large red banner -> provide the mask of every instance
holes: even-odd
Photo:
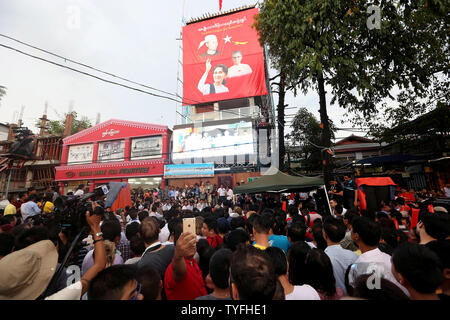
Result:
[[[183,105],[192,105],[216,101],[263,95],[267,95],[264,66],[263,50],[258,40],[257,32],[252,26],[259,9],[254,8],[232,14],[188,25],[183,28]]]

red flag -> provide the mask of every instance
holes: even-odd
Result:
[[[223,10],[222,9],[222,0],[219,0],[219,11]]]

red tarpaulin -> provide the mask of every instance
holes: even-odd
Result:
[[[256,30],[250,26],[255,22],[254,16],[258,14],[258,9],[254,8],[232,14],[187,25],[183,29],[183,105],[189,105],[224,100],[263,95],[267,94],[264,65],[263,49],[259,42]]]
[[[132,205],[130,189],[129,184],[127,184],[127,186],[121,189],[116,199],[113,203],[111,207],[111,209],[115,212],[117,209],[122,208],[124,209],[127,205],[131,207]]]
[[[366,193],[359,187],[362,186],[381,187],[396,186],[396,185],[392,180],[390,177],[371,177],[367,178],[359,178],[355,179],[355,181],[358,187],[358,199],[360,202],[360,206],[361,210],[366,210],[367,208],[367,204]]]

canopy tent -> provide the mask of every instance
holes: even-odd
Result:
[[[324,186],[324,182],[323,178],[315,177],[305,177],[291,176],[280,172],[277,168],[271,167],[262,176],[255,180],[240,186],[235,187],[232,191],[236,194],[243,193],[261,193],[265,192],[274,193],[279,193],[289,191],[299,191],[308,190]]]

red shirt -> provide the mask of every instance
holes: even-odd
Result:
[[[207,237],[207,240],[209,244],[212,248],[216,248],[223,243],[223,239],[218,235],[213,236],[215,237]]]
[[[208,294],[206,290],[202,274],[195,259],[189,260],[185,258],[186,268],[186,273],[184,279],[180,282],[175,282],[173,275],[173,267],[171,262],[165,273],[164,282],[166,296],[168,300],[194,300],[198,297],[203,296]]]

